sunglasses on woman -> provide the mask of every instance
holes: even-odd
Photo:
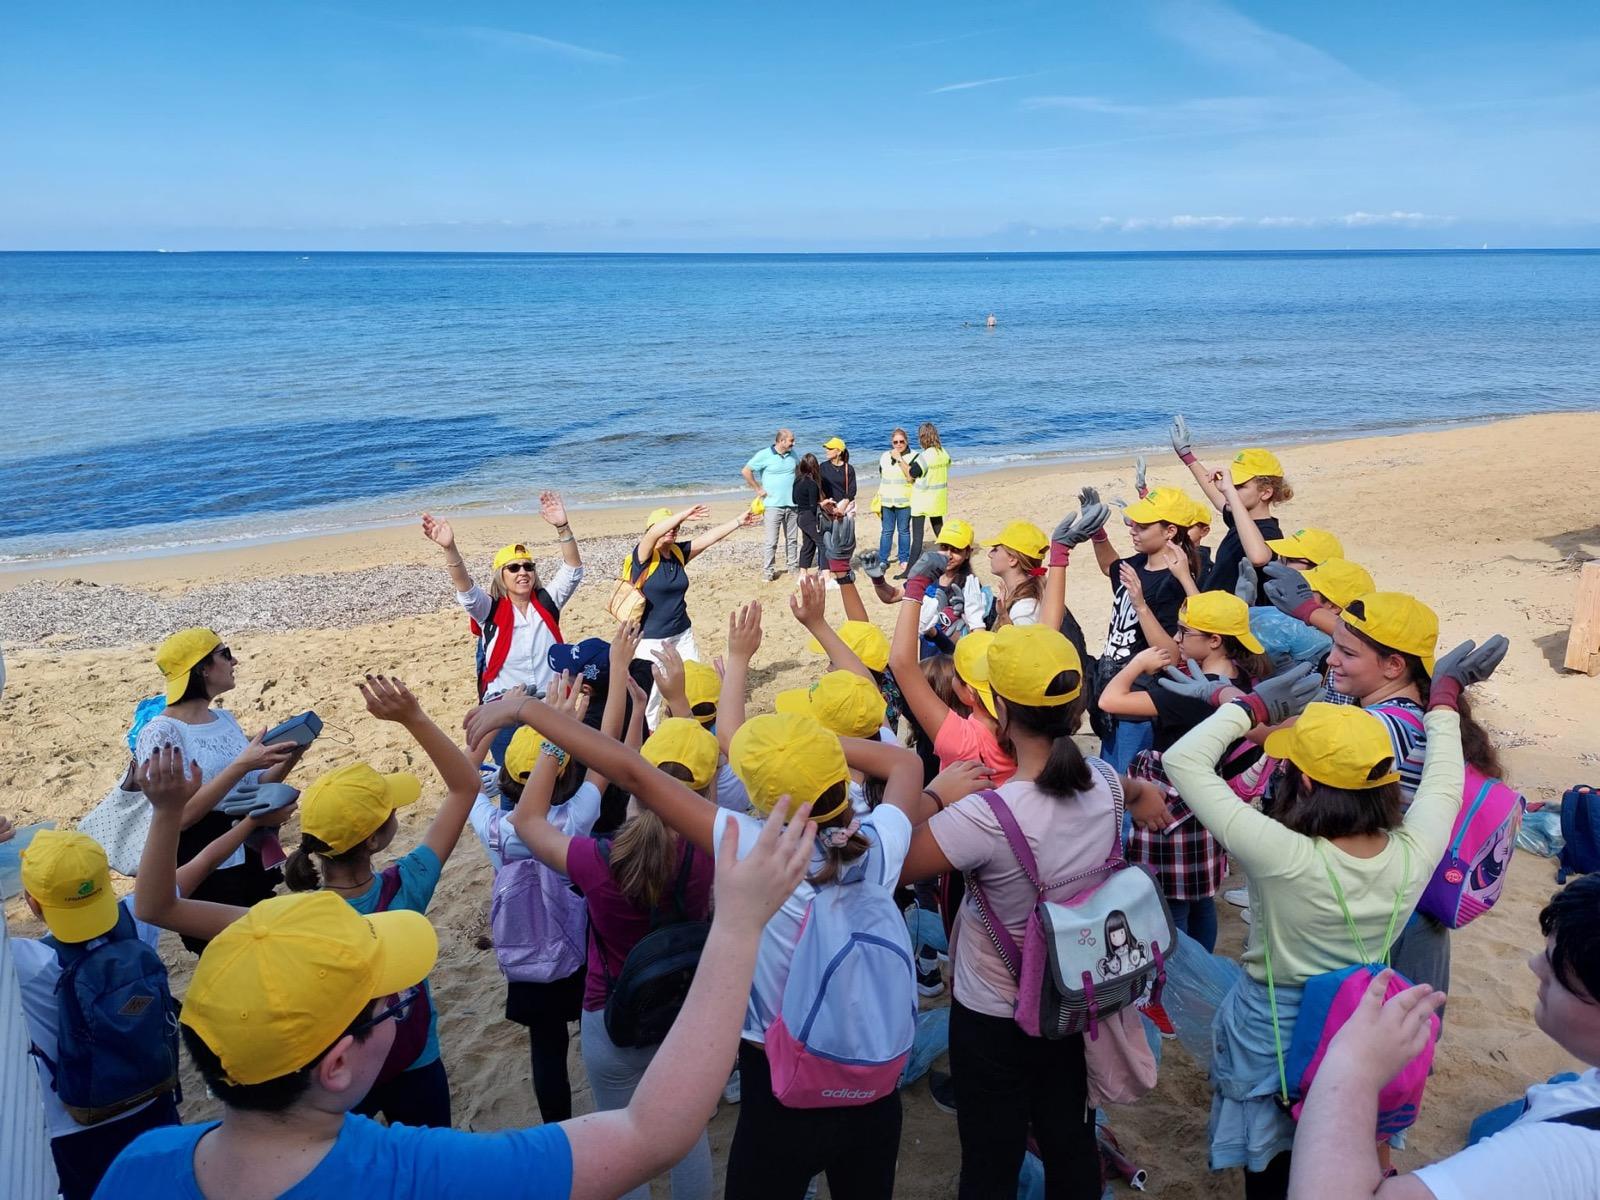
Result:
[[[218,657],[232,663],[238,662],[235,656],[229,647],[224,645],[217,648],[213,653]]]
[[[420,992],[420,986],[413,986],[388,998],[391,1002],[377,1013],[359,1022],[350,1028],[350,1034],[358,1038],[368,1031],[388,1020],[393,1019],[397,1021],[405,1019]]]
[[[535,565],[531,562],[514,562],[506,564],[503,570],[516,574],[527,572],[532,573],[535,569]]]

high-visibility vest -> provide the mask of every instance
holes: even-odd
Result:
[[[919,451],[916,460],[923,473],[913,482],[910,505],[912,516],[945,517],[948,511],[948,474],[951,458],[942,447],[930,447]]]
[[[912,484],[906,477],[900,466],[892,461],[890,452],[885,451],[880,459],[880,482],[878,492],[879,507],[904,508],[910,503]]]

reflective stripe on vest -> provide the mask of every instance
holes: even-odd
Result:
[[[912,488],[911,481],[907,480],[900,467],[892,462],[887,452],[880,458],[880,483],[877,495],[882,507],[904,507],[909,504]]]
[[[913,516],[946,516],[948,509],[948,471],[951,460],[949,454],[939,447],[932,447],[919,452],[918,461],[923,473],[912,483],[911,510]]]

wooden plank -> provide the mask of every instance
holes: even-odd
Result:
[[[44,1124],[37,1069],[28,1051],[30,1041],[4,922],[0,919],[0,1180],[0,1193],[16,1200],[49,1200],[57,1195],[57,1176]]]
[[[1582,567],[1574,613],[1563,665],[1569,670],[1595,674],[1600,671],[1600,561],[1592,561]]]

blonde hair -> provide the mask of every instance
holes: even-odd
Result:
[[[919,443],[922,448],[931,448],[936,447],[943,448],[936,426],[931,422],[924,422],[919,427]]]
[[[652,810],[636,804],[636,813],[628,818],[614,836],[611,845],[610,868],[618,887],[628,899],[637,905],[652,908],[659,905],[677,877],[680,849],[679,839]],[[687,783],[692,779],[691,772],[681,764],[666,761],[657,768],[674,778]]]
[[[1292,500],[1294,496],[1294,490],[1285,477],[1280,475],[1274,476],[1255,476],[1258,488],[1271,488],[1272,492],[1271,503],[1284,503]]]

